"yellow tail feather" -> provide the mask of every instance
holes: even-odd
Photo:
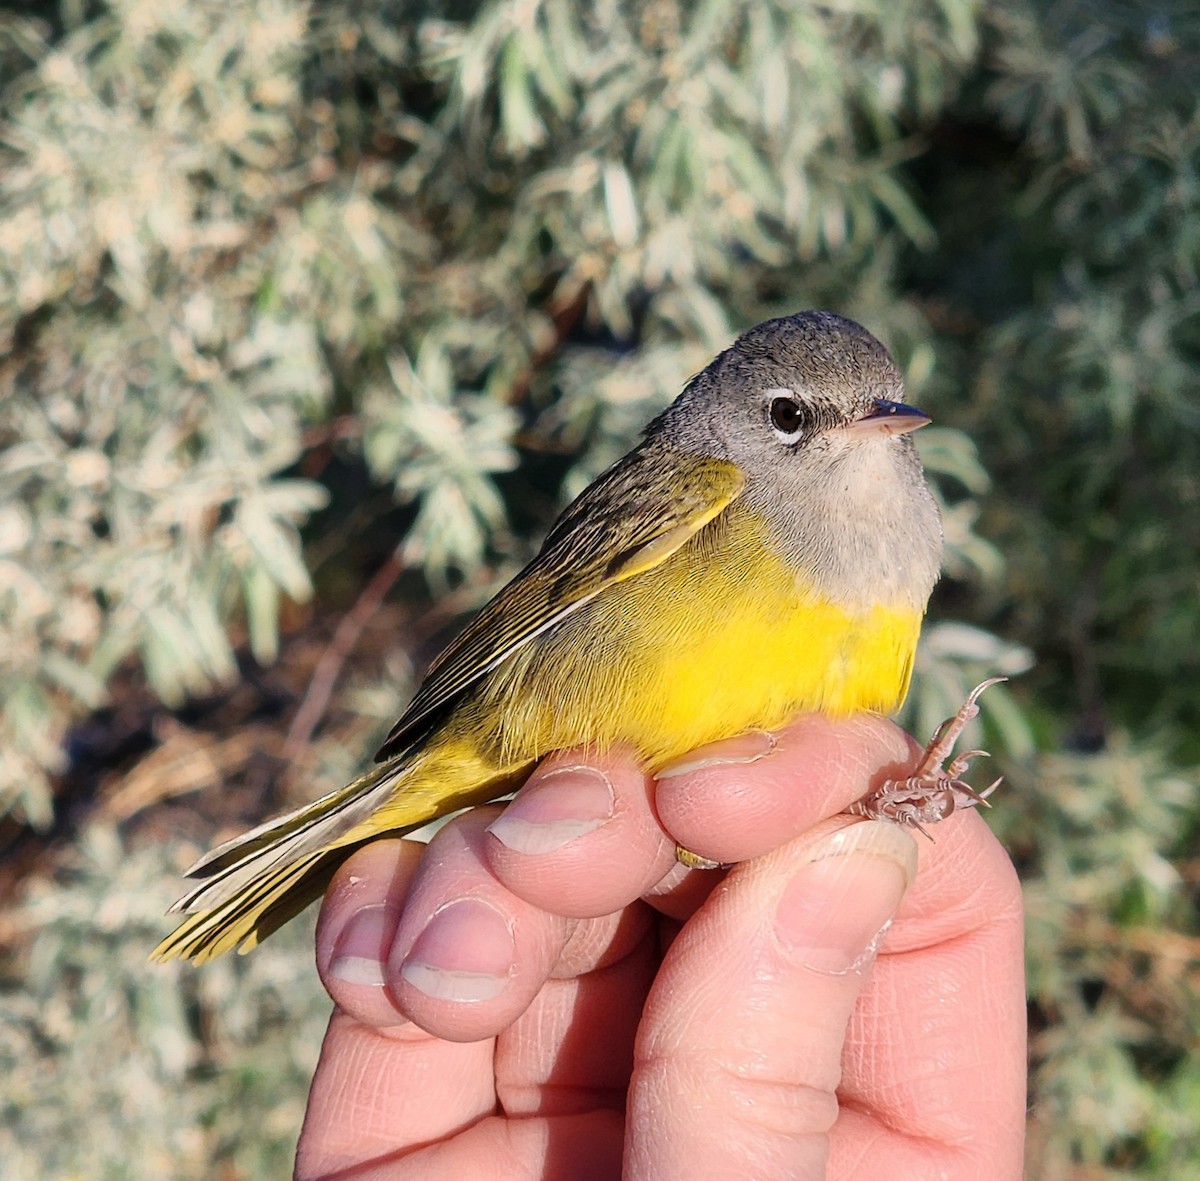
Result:
[[[243,954],[255,947],[264,938],[303,909],[322,892],[337,867],[352,850],[347,848],[332,851],[311,853],[297,862],[279,867],[273,872],[249,883],[241,893],[227,898],[219,904],[191,915],[151,953],[151,960],[162,962],[178,957],[201,963],[236,948]]]
[[[293,811],[274,818],[210,851],[187,870],[185,876],[201,881],[170,908],[170,913],[194,914],[217,906],[236,896],[253,881],[291,865],[306,854],[328,848],[375,811],[409,769],[409,764],[398,761],[376,768],[350,784]],[[417,824],[425,821],[418,816],[412,818]]]
[[[245,954],[322,894],[339,865],[365,842],[384,835],[401,836],[459,808],[496,798],[509,790],[514,779],[532,769],[531,759],[504,768],[477,752],[471,744],[446,743],[391,760],[314,802],[275,818],[207,853],[186,872],[200,881],[170,909],[189,916],[152,951],[150,960],[165,961],[178,957],[201,963],[236,948]]]

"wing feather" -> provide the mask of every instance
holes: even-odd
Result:
[[[490,601],[482,611],[432,664],[421,687],[375,757],[382,762],[405,747],[412,735],[459,698],[462,693],[525,644],[555,625],[609,586],[658,565],[716,516],[741,493],[745,480],[739,468],[727,461],[679,453],[660,440],[646,440],[589,486],[561,515],[534,560]]]

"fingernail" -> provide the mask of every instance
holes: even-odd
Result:
[[[867,821],[842,828],[828,836],[810,851],[809,859],[785,889],[776,912],[776,931],[781,944],[810,969],[833,976],[865,971],[875,957],[904,894],[916,875],[917,851],[913,838],[898,825],[884,821]]]
[[[608,777],[593,767],[572,765],[561,767],[542,775],[524,789],[487,830],[509,849],[525,854],[539,854],[555,851],[577,838],[600,827],[612,818],[615,800],[612,784]]]
[[[513,937],[506,920],[489,905],[476,899],[465,899],[448,904],[436,911],[402,962],[399,975],[413,987],[433,998],[457,1002],[479,1002],[494,998],[503,991],[510,977],[514,952]]]
[[[381,904],[362,908],[350,918],[336,943],[329,971],[331,976],[356,985],[381,986],[385,983],[384,962],[398,923],[398,914]]]
[[[777,737],[772,733],[760,730],[754,730],[730,739],[721,740],[695,749],[679,760],[668,764],[653,775],[656,780],[668,779],[714,766],[745,764],[753,763],[769,755],[777,746]]]

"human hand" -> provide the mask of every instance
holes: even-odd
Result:
[[[479,808],[447,825],[427,848],[401,840],[373,842],[342,866],[326,897],[318,930],[318,970],[337,1006],[323,1047],[298,1152],[297,1177],[1014,1177],[1020,1174],[1024,1119],[1025,1046],[1020,894],[1009,859],[975,812],[954,815],[926,842],[893,825],[837,815],[846,805],[915,762],[917,746],[889,722],[865,715],[842,724],[806,717],[774,736],[746,735],[696,753],[680,774],[650,782],[629,757],[562,754],[545,761],[509,808]],[[685,870],[674,862],[675,840],[700,855],[739,863],[726,873]]]

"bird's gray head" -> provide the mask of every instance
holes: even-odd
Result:
[[[741,468],[747,481],[742,503],[763,515],[779,544],[842,601],[877,601],[889,591],[924,605],[940,565],[941,533],[937,507],[926,485],[910,432],[930,419],[904,402],[903,381],[886,348],[861,325],[830,312],[810,311],[768,321],[747,331],[693,380],[650,429],[680,451],[729,459]]]
[[[755,479],[764,460],[770,466],[832,444],[837,432],[855,424],[850,438],[863,439],[873,434],[896,437],[928,421],[927,417],[903,405],[903,381],[886,348],[859,324],[830,312],[811,311],[768,321],[745,332],[692,381],[659,421],[673,444],[683,450],[748,462],[747,477]]]

